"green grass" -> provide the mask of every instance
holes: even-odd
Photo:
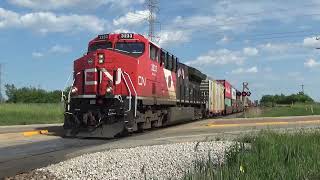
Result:
[[[286,179],[294,180],[307,179],[320,179],[320,132],[302,132],[294,134],[278,134],[270,132],[264,132],[260,134],[255,138],[245,139],[251,143],[251,149],[244,148],[243,142],[240,146],[234,146],[226,155],[226,162],[220,166],[215,166],[209,161],[200,161],[195,166],[184,178],[185,180],[212,179],[239,179],[254,180],[259,179],[263,180]]]
[[[301,116],[316,115],[320,115],[320,105],[318,104],[295,104],[293,105],[285,105],[273,107],[262,107],[261,112],[262,113],[256,113],[254,110],[247,113],[246,117],[272,117],[291,116]],[[313,107],[313,113],[312,110],[311,110]]]
[[[0,104],[0,126],[7,125],[15,125],[38,124],[42,124],[59,123],[63,122],[63,108],[61,104]]]

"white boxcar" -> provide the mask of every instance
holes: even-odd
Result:
[[[212,80],[206,80],[201,83],[201,90],[204,95],[205,95],[206,99],[206,107],[209,115],[213,116],[214,115],[219,115],[223,113],[225,108],[224,95],[224,86],[216,81]]]

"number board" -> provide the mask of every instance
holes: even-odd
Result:
[[[134,38],[134,34],[132,33],[121,33],[120,35],[120,39],[133,39]]]
[[[98,35],[98,39],[100,40],[104,40],[109,38],[109,34],[104,34],[102,35]]]

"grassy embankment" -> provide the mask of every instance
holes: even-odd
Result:
[[[0,104],[0,126],[3,125],[17,125],[36,124],[40,124],[59,123],[63,122],[63,108],[61,104]]]
[[[320,104],[295,104],[291,105],[278,105],[274,107],[264,107],[260,108],[259,113],[256,109],[250,110],[247,112],[246,117],[271,117],[290,116],[301,116],[316,115],[320,115]]]
[[[36,124],[59,123],[63,122],[63,109],[61,104],[0,104],[0,125],[15,125]],[[246,117],[268,117],[291,116],[314,115],[320,115],[320,104],[295,104],[293,105],[270,107],[265,107],[259,110],[253,109],[249,110],[246,114]]]
[[[289,179],[293,180],[308,179],[320,179],[320,155],[319,151],[320,147],[320,131],[311,133],[303,132],[295,134],[278,134],[270,132],[263,132],[255,138],[247,138],[242,140],[251,143],[251,149],[244,148],[244,145],[236,146],[229,151],[226,156],[226,162],[220,166],[214,166],[209,162],[198,162],[196,166],[184,177],[185,180],[214,179],[246,179],[250,180],[263,179],[267,180],[272,179]]]

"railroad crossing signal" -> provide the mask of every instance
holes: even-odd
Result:
[[[250,96],[251,96],[251,92],[249,91],[250,89],[248,87],[249,83],[247,82],[243,82],[243,88],[242,95],[243,97]]]
[[[249,96],[247,97],[251,96],[251,92],[249,92],[251,91],[247,92],[244,91],[240,94],[245,97],[245,96]]]

